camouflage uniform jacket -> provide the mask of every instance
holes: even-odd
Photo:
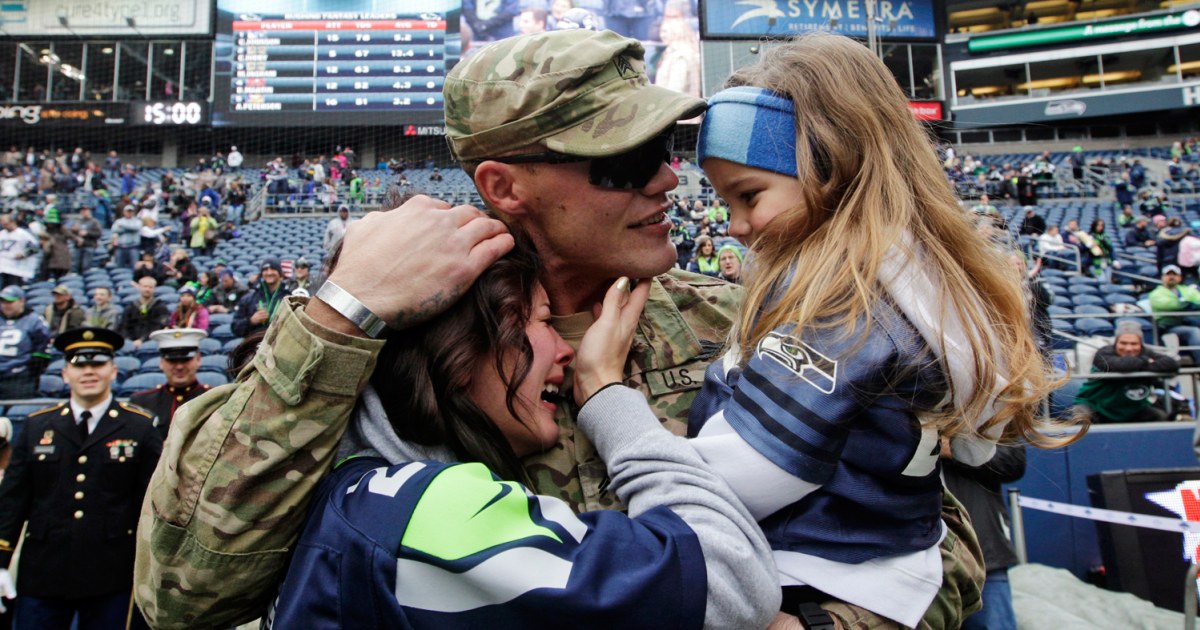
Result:
[[[383,342],[345,336],[322,328],[297,309],[305,300],[292,297],[273,323],[252,366],[240,373],[237,383],[217,388],[177,411],[161,462],[150,485],[139,528],[139,543],[135,574],[135,596],[145,615],[159,628],[228,627],[261,616],[287,570],[288,553],[304,523],[308,501],[332,464],[338,440],[345,429],[357,396],[367,382]],[[644,393],[664,426],[679,436],[685,434],[688,409],[702,383],[707,364],[715,359],[740,304],[741,289],[716,279],[677,270],[656,278],[633,345],[625,383]],[[574,404],[559,412],[560,436],[557,447],[526,462],[538,493],[563,498],[577,511],[621,507],[614,494],[605,491],[607,473],[592,444],[576,431]],[[569,374],[564,397],[571,399]]]
[[[710,363],[718,358],[726,336],[738,312],[743,296],[742,288],[717,279],[676,269],[655,278],[648,301],[636,332],[626,369],[625,384],[643,393],[665,428],[677,435],[685,436],[688,411],[703,382],[704,373]],[[545,453],[527,458],[525,462],[536,493],[560,498],[570,504],[576,513],[600,509],[624,509],[617,497],[607,489],[607,471],[590,441],[577,430],[575,419],[578,408],[572,401],[573,370],[568,368],[561,394],[568,403],[559,406],[556,416],[560,431],[557,445]]]
[[[304,522],[309,499],[333,462],[334,454],[357,397],[368,380],[384,342],[347,336],[321,327],[302,311],[303,299],[289,298],[271,325],[253,363],[241,372],[236,383],[211,390],[177,410],[159,465],[152,477],[139,520],[134,593],[140,608],[155,628],[227,628],[261,616],[287,568],[288,552]]]

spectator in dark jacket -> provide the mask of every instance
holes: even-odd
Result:
[[[1127,230],[1124,236],[1124,245],[1131,247],[1153,247],[1156,243],[1155,235],[1147,226],[1149,220],[1145,217],[1138,217],[1134,222],[1133,226]]]
[[[43,315],[51,332],[52,340],[62,332],[83,326],[86,316],[84,309],[76,303],[68,286],[64,285],[57,285],[52,291],[52,303],[45,306]]]
[[[145,277],[152,277],[155,281],[156,285],[164,283],[168,277],[168,271],[165,265],[157,261],[153,251],[142,251],[141,258],[134,266],[133,280],[136,282]]]
[[[1033,207],[1026,208],[1025,216],[1019,228],[1019,234],[1037,236],[1043,234],[1046,230],[1046,223],[1045,219],[1037,214]]]
[[[217,286],[213,291],[212,300],[206,305],[212,313],[231,313],[235,312],[240,299],[246,295],[248,288],[238,281],[232,271],[225,269],[219,272]]]
[[[270,257],[263,260],[260,272],[260,278],[254,290],[247,294],[239,302],[230,327],[236,336],[245,337],[257,331],[266,329],[287,292],[283,285],[282,266],[278,258]]]
[[[79,210],[79,216],[67,225],[67,231],[75,246],[75,252],[73,262],[73,268],[76,273],[82,274],[92,268],[94,251],[102,234],[102,228],[100,222],[92,216],[92,209],[87,206],[81,206]]]
[[[139,298],[125,307],[123,313],[119,331],[125,339],[132,342],[134,348],[139,348],[152,332],[166,327],[170,313],[168,306],[155,295],[155,290],[157,283],[152,276],[144,276],[135,283],[139,290]]]
[[[1018,560],[1008,536],[1010,521],[1001,490],[1002,484],[1015,482],[1024,476],[1026,465],[1025,447],[1021,445],[998,445],[994,458],[979,468],[970,468],[952,459],[948,440],[943,442],[942,458],[944,479],[947,487],[963,504],[970,516],[982,549],[987,573],[983,591],[983,609],[966,619],[961,627],[964,630],[1017,630],[1007,569],[1016,564]]]
[[[1152,405],[1150,398],[1151,392],[1161,379],[1142,377],[1123,379],[1093,379],[1086,381],[1077,394],[1076,402],[1088,408],[1096,422],[1141,422],[1164,421],[1168,419],[1166,412]],[[1117,373],[1150,372],[1169,374],[1177,372],[1180,366],[1175,358],[1149,350],[1144,346],[1142,329],[1136,322],[1124,321],[1117,326],[1114,343],[1098,350],[1093,360],[1092,373]]]
[[[1130,181],[1130,177],[1129,173],[1121,173],[1121,179],[1114,183],[1115,192],[1117,203],[1121,206],[1130,205],[1134,203],[1137,189]]]

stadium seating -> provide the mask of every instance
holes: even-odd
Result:
[[[166,382],[166,377],[159,371],[136,374],[122,382],[117,392],[117,396],[127,397],[136,392],[153,388]]]

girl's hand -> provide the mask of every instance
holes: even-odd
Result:
[[[622,381],[624,374],[624,368],[637,324],[647,300],[651,284],[649,280],[643,281],[630,292],[630,279],[622,277],[615,282],[605,295],[603,304],[596,305],[596,319],[583,338],[576,356],[574,379],[574,394],[577,404],[583,405],[589,397],[608,384]]]

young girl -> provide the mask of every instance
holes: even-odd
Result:
[[[978,546],[957,502],[942,490],[938,461],[941,451],[971,466],[990,459],[996,439],[1024,437],[1035,444],[1048,444],[1034,420],[1037,404],[1052,388],[1047,367],[1036,347],[1018,277],[1002,251],[984,241],[958,206],[930,142],[907,108],[906,100],[885,65],[860,44],[840,36],[813,33],[769,51],[757,65],[738,71],[712,100],[700,134],[698,156],[709,180],[731,208],[729,233],[751,247],[746,304],[724,359],[710,367],[689,419],[694,445],[737,491],[770,540],[784,587],[784,612],[800,615],[811,627],[835,617],[843,627],[955,627],[978,606],[983,572]]]

